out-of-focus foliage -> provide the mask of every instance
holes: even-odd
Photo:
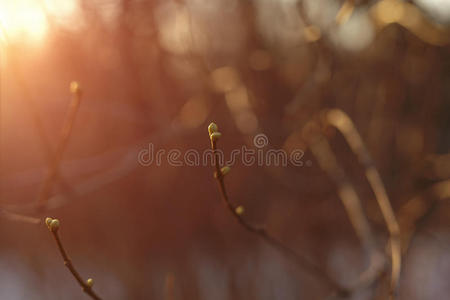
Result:
[[[227,177],[231,199],[245,207],[245,215],[251,223],[262,224],[285,244],[310,258],[344,284],[353,281],[368,264],[331,180],[319,169],[298,131],[322,109],[337,107],[350,114],[381,174],[396,213],[406,212],[401,218],[418,220],[420,225],[404,260],[399,299],[444,299],[449,293],[449,203],[441,200],[425,219],[420,218],[434,198],[422,191],[449,177],[450,113],[450,3],[444,0],[401,1],[397,0],[276,0],[174,0],[148,1],[114,0],[16,1],[0,0],[1,91],[0,130],[0,205],[25,211],[35,200],[47,168],[39,123],[52,147],[56,145],[69,101],[68,82],[79,79],[83,88],[83,100],[60,171],[73,189],[76,197],[67,197],[60,188],[54,191],[49,213],[64,221],[61,233],[80,272],[95,278],[97,292],[108,299],[308,299],[328,296],[320,283],[238,226],[220,203],[211,167],[140,166],[136,154],[151,143],[158,149],[204,150],[210,146],[206,128],[212,119],[221,125],[221,147],[226,152],[251,144],[256,133],[266,133],[273,149],[305,149],[304,167],[245,167],[237,163]],[[80,292],[64,268],[45,230],[0,219],[0,299],[80,299]],[[387,240],[382,217],[360,167],[341,136],[332,130],[327,134],[338,158],[351,177],[379,240]],[[354,296],[363,299],[386,295],[384,284]],[[417,194],[425,199],[405,206]]]

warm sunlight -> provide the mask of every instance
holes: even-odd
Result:
[[[299,300],[317,299],[340,300],[450,300],[450,0],[0,0],[0,300],[150,300]]]
[[[48,24],[47,23],[46,17],[42,8],[38,1],[28,0],[15,0],[11,1],[5,0],[0,0],[0,24],[2,31],[2,35],[4,35],[11,40],[16,40],[21,39],[27,41],[34,41],[42,39],[46,33]]]

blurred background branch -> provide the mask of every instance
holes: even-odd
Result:
[[[358,0],[206,1],[64,0],[1,0],[0,5],[1,42],[0,137],[0,204],[3,211],[35,215],[36,199],[49,166],[53,164],[67,106],[67,83],[76,78],[83,82],[83,103],[79,109],[70,142],[59,165],[57,179],[47,201],[48,212],[65,219],[65,238],[74,256],[79,257],[82,274],[93,268],[100,279],[95,289],[106,299],[272,299],[325,298],[329,294],[319,282],[295,268],[276,251],[251,238],[223,212],[223,207],[211,200],[215,194],[209,166],[172,166],[166,162],[142,166],[137,157],[151,142],[156,150],[200,151],[207,148],[203,130],[209,120],[216,120],[228,137],[221,150],[226,154],[244,146],[254,149],[253,137],[263,132],[268,138],[267,149],[303,150],[302,166],[246,165],[237,161],[227,182],[227,191],[245,200],[245,222],[262,225],[285,246],[308,257],[341,286],[351,286],[359,276],[366,276],[370,262],[336,193],[334,182],[314,158],[300,130],[323,110],[338,109],[346,114],[357,130],[380,176],[366,173],[345,139],[332,125],[321,132],[352,185],[367,218],[375,244],[383,245],[387,238],[386,220],[390,237],[397,231],[387,211],[379,211],[379,199],[387,199],[397,216],[401,232],[403,266],[398,287],[398,299],[440,299],[448,295],[449,205],[433,192],[435,184],[445,196],[449,171],[450,119],[449,44],[450,4],[440,0]],[[0,299],[79,299],[79,292],[69,276],[49,255],[51,248],[19,221],[11,228],[8,218],[0,218]],[[351,296],[355,299],[386,299],[390,285],[384,273],[367,288],[359,289]]]

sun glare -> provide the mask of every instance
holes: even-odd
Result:
[[[45,35],[48,26],[46,17],[44,11],[38,1],[28,0],[0,0],[0,28],[2,32],[2,36],[6,36],[8,40],[15,41],[19,40],[27,42],[41,40]]]

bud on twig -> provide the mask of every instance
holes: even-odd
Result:
[[[236,206],[235,213],[240,216],[241,215],[244,213],[244,207],[241,205],[237,207]]]
[[[60,226],[60,221],[58,219],[54,219],[50,221],[49,229],[53,232],[57,232]]]
[[[92,287],[94,284],[94,282],[92,278],[90,278],[86,280],[86,285],[90,287]]]
[[[208,127],[208,129],[209,135],[214,134],[212,133],[218,132],[218,127],[213,121]]]
[[[224,176],[230,172],[231,168],[227,166],[223,166],[225,167],[221,168],[221,172],[222,176]]]
[[[81,91],[81,89],[79,83],[75,81],[72,81],[70,84],[70,92],[74,94],[80,93]]]
[[[48,216],[45,220],[45,223],[50,230],[50,224],[53,219],[49,217]]]

